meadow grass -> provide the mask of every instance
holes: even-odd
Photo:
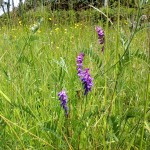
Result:
[[[79,22],[72,20],[70,24],[55,23],[50,23],[52,18],[48,20],[48,15],[43,21],[34,33],[30,29],[39,21],[35,20],[31,25],[24,25],[20,22],[18,26],[11,27],[4,26],[0,31],[0,111],[0,149],[37,149],[41,150],[50,149],[90,149],[88,150],[111,149],[119,150],[126,149],[143,149],[148,150],[150,146],[150,117],[149,98],[150,94],[149,85],[149,37],[148,30],[144,29],[135,34],[128,48],[125,47],[129,42],[132,33],[126,24],[122,27],[118,16],[118,22],[113,25],[105,24],[100,21],[97,25],[89,21]],[[90,68],[90,75],[94,78],[93,82],[94,84],[91,91],[87,96],[83,96],[83,88],[77,75],[76,58],[81,52],[85,53],[84,64],[84,68]],[[66,119],[64,111],[60,106],[60,102],[57,94],[63,89],[67,91],[68,99],[69,115]],[[101,52],[101,47],[98,42],[95,26],[100,25],[105,30],[105,46],[104,53]],[[128,50],[127,54],[122,57],[126,50]]]

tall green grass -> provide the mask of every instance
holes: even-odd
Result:
[[[79,22],[69,18],[70,24],[67,20],[62,23],[55,21],[61,19],[61,13],[56,19],[51,16],[45,15],[44,20],[40,22],[37,18],[29,24],[17,21],[19,25],[11,27],[5,26],[0,30],[0,97],[0,149],[84,149],[93,149],[97,150],[102,149],[143,149],[148,150],[150,146],[150,129],[149,94],[150,96],[149,83],[149,29],[139,30],[138,25],[131,32],[128,25],[121,26],[122,23],[119,16],[120,12],[120,2],[118,5],[118,22],[110,26],[108,18],[106,24],[100,20],[98,24],[90,21]],[[77,75],[76,64],[76,57],[81,52],[85,52],[84,66],[90,68],[90,73],[94,80],[94,85],[91,92],[85,98],[83,94],[83,89]],[[62,89],[66,90],[68,95],[69,117],[66,118],[63,110],[60,106],[57,94]],[[94,27],[98,25],[102,26],[105,31],[105,46],[104,55],[101,51],[101,48],[97,40],[97,34]],[[37,30],[31,30],[31,27],[35,27],[38,23]],[[109,15],[108,7],[105,15]],[[142,15],[139,6],[139,16]],[[137,17],[137,22],[139,21],[139,17]]]

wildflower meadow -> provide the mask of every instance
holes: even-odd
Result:
[[[5,24],[1,23],[0,32],[0,132],[0,150],[150,150],[150,21],[148,16],[149,10],[144,15],[142,10],[145,6],[144,0],[140,0],[136,11],[136,15],[133,17],[134,23],[130,18],[122,19],[120,15],[121,2],[117,4],[117,11],[116,20],[113,22],[109,16],[110,11],[107,5],[105,12],[94,6],[89,6],[91,10],[86,10],[89,14],[86,19],[84,13],[80,20],[74,20],[76,12],[68,11],[70,14],[63,18],[64,11],[60,11],[48,13],[44,7],[38,9],[38,15],[31,18],[21,18],[17,17],[13,20],[7,18]],[[104,16],[104,19],[100,19],[93,21],[94,16],[89,17],[93,11],[97,14]],[[30,16],[27,11],[27,16]]]

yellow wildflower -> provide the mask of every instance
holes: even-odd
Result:
[[[22,25],[22,21],[19,21],[19,24]]]
[[[55,31],[58,31],[59,29],[60,28],[55,28]]]

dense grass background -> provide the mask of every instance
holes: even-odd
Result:
[[[27,23],[23,20],[17,18],[13,24],[9,23],[0,29],[0,110],[0,149],[58,149],[98,149],[113,149],[117,150],[128,149],[143,149],[148,150],[150,147],[150,114],[149,99],[150,95],[149,84],[149,48],[150,42],[149,33],[149,29],[146,28],[137,32],[135,28],[131,29],[128,20],[120,21],[119,16],[116,22],[112,25],[102,19],[96,22],[91,19],[80,21],[69,18],[70,21],[62,19],[61,15],[58,11],[56,17],[46,15],[46,12],[41,12],[43,19],[36,28],[40,17],[31,20]],[[90,73],[93,78],[94,85],[91,92],[85,97],[83,94],[82,86],[77,75],[76,64],[76,57],[81,52],[85,53],[84,64],[85,68],[90,68]],[[57,95],[62,89],[66,90],[68,95],[69,117],[66,118],[63,110],[60,106],[60,102]],[[98,42],[95,26],[100,25],[105,30],[105,49],[103,54],[101,51],[101,47]]]

